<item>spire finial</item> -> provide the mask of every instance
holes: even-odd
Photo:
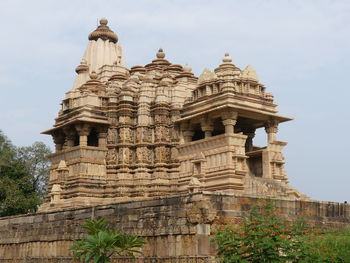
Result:
[[[98,25],[97,29],[96,29],[91,33],[90,34],[88,38],[89,40],[93,40],[98,41],[96,40],[101,39],[104,41],[109,40],[110,42],[117,43],[118,40],[118,36],[107,26],[108,22],[109,21],[105,18],[101,18],[103,19],[100,19],[100,25]]]
[[[183,68],[184,72],[191,72],[192,70],[192,68],[186,63],[184,67]]]
[[[159,48],[159,49],[156,55],[158,59],[164,59],[165,55],[165,53],[164,53],[162,48]]]
[[[98,78],[98,76],[96,72],[94,71],[92,71],[90,75],[90,79],[94,80]]]
[[[107,25],[108,24],[108,20],[106,18],[102,18],[101,20],[100,18],[100,25]]]
[[[225,63],[232,63],[232,58],[230,56],[228,52],[226,52],[222,61]]]

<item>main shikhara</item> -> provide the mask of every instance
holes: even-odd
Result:
[[[260,82],[254,69],[248,65],[243,71],[234,65],[230,56],[226,53],[220,65],[213,71],[206,68],[198,78],[191,72],[191,67],[173,64],[166,60],[164,51],[160,48],[152,62],[144,66],[125,67],[125,59],[117,36],[107,25],[107,19],[100,19],[100,25],[89,36],[88,45],[80,64],[76,69],[77,75],[71,90],[67,92],[60,111],[53,128],[43,133],[52,135],[57,151],[50,156],[52,164],[47,198],[39,211],[46,211],[111,203],[128,200],[141,200],[203,191],[257,197],[273,197],[292,200],[309,198],[290,186],[285,171],[282,150],[286,143],[276,140],[276,134],[280,123],[291,120],[287,117],[278,115],[273,97]],[[258,147],[253,144],[255,130],[263,127],[267,134],[267,147]]]

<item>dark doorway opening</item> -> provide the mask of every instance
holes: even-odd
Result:
[[[205,138],[205,134],[204,133],[201,129],[201,128],[200,124],[196,124],[195,126],[194,124],[193,131],[194,129],[194,134],[192,138],[192,141],[196,141],[202,139],[203,139]]]
[[[225,132],[225,128],[222,122],[222,119],[221,118],[217,118],[213,120],[213,124],[214,130],[213,128],[212,136],[221,135],[219,134],[224,134]]]
[[[96,130],[94,129],[93,128],[90,132],[89,136],[88,134],[87,145],[90,146],[98,147],[98,134]]]

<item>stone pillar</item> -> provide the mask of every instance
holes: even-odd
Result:
[[[193,134],[194,136],[194,131],[192,130],[189,122],[183,122],[185,123],[181,123],[180,130],[181,128],[183,139],[184,139],[184,143],[191,142],[192,140]]]
[[[63,130],[66,136],[65,141],[67,142],[65,143],[68,148],[73,147],[74,145],[74,140],[75,132],[74,127],[64,127]]]
[[[212,133],[214,128],[211,122],[212,121],[207,118],[208,117],[203,117],[201,120],[201,128],[205,135],[205,138],[208,138],[212,136]]]
[[[254,151],[253,150],[253,139],[255,136],[255,128],[245,128],[247,129],[243,129],[243,132],[246,136],[247,134],[246,146],[245,144],[246,152]]]
[[[234,133],[234,127],[237,121],[238,113],[236,112],[224,112],[222,116],[223,122],[224,127],[225,125],[225,132],[226,134],[230,134]]]
[[[78,132],[79,136],[79,145],[82,146],[87,146],[87,142],[89,133],[91,129],[90,125],[86,124],[77,124],[75,127]]]
[[[278,131],[278,121],[272,119],[265,123],[265,130],[268,136],[268,144],[272,143],[272,142],[276,141],[276,135]]]
[[[185,143],[193,141],[192,140],[192,138],[194,134],[194,131],[189,130],[185,130],[184,132],[183,130],[184,141]]]
[[[107,128],[105,127],[100,127],[98,130],[98,147],[102,147],[105,148],[107,143]]]
[[[62,133],[54,133],[53,135],[52,133],[53,140],[55,144],[55,148],[56,152],[58,152],[62,150],[63,148],[64,143],[65,139],[64,134]]]
[[[106,146],[106,141],[107,133],[101,133],[101,131],[98,135],[98,147],[102,147],[105,148]]]

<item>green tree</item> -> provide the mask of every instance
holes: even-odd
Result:
[[[41,199],[43,200],[45,195],[48,181],[50,164],[49,160],[47,156],[52,152],[43,142],[35,142],[30,146],[17,148],[17,158],[23,161],[27,172],[31,177],[31,182],[32,186],[38,193]]]
[[[98,220],[86,220],[83,226],[87,231],[87,237],[79,241],[75,241],[70,249],[73,253],[74,257],[86,263],[90,262],[99,263],[108,263],[113,254],[120,256],[133,256],[134,253],[141,253],[137,248],[141,248],[145,243],[143,239],[134,235],[127,234],[112,230],[108,226],[108,222],[104,219],[100,219]]]
[[[42,143],[35,143],[31,146],[18,148],[14,146],[6,136],[0,131],[0,216],[6,216],[26,213],[36,211],[38,205],[42,202],[45,188],[47,183],[47,178],[49,170],[49,162],[46,156],[50,151],[48,147]]]
[[[15,148],[9,140],[3,133],[0,129],[0,175],[4,173],[4,170],[8,168],[9,167],[11,162],[15,155]]]
[[[228,224],[220,227],[214,234],[214,242],[218,245],[217,254],[220,261],[224,263],[245,262],[257,263],[270,262],[299,262],[308,256],[309,251],[305,246],[305,240],[304,236],[308,231],[304,223],[300,222],[296,224],[291,224],[285,221],[278,215],[278,211],[268,201],[268,203],[252,208],[245,217],[244,217],[234,225]]]

